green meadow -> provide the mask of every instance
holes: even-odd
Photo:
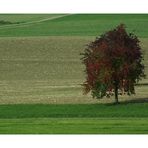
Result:
[[[6,22],[6,24],[0,24],[0,133],[23,133],[27,134],[36,133],[53,133],[68,134],[77,133],[148,133],[148,128],[147,124],[148,118],[148,112],[147,108],[148,104],[148,78],[141,81],[136,85],[136,95],[128,96],[119,96],[121,104],[119,105],[113,105],[114,98],[97,100],[92,98],[90,94],[86,95],[83,95],[83,89],[81,85],[85,80],[84,67],[81,62],[80,58],[81,58],[80,54],[85,48],[87,44],[95,39],[95,37],[108,30],[117,26],[118,24],[123,23],[126,25],[128,31],[132,31],[139,37],[144,56],[145,72],[148,75],[148,18],[148,14],[73,14],[0,14],[0,21]]]
[[[97,36],[101,33],[103,33],[109,29],[113,28],[121,23],[123,23],[127,25],[128,29],[128,31],[133,31],[140,37],[148,37],[148,30],[147,26],[148,20],[148,15],[146,14],[140,14],[134,15],[130,14],[124,15],[119,14],[115,15],[109,14],[80,14],[75,14],[71,15],[68,15],[55,19],[39,22],[41,23],[36,23],[36,22],[31,24],[21,25],[21,24],[17,26],[1,27],[0,32],[0,36],[13,36],[17,37],[24,36],[72,36]],[[15,17],[18,23],[19,21],[20,15],[15,15],[17,16],[12,16],[13,18],[13,22],[15,22],[14,19]],[[27,14],[23,19],[27,20]],[[49,17],[50,19],[51,15],[49,15],[48,14],[47,18]],[[33,20],[32,14],[31,16],[31,20]],[[8,19],[11,20],[10,18],[11,14]],[[43,15],[43,18],[45,18],[45,15]],[[20,22],[22,22],[22,19],[20,19]],[[38,15],[35,16],[35,20],[37,16]]]
[[[27,104],[21,105],[22,104],[16,105],[0,105],[0,132],[4,134],[63,134],[98,134],[96,133],[105,134],[148,134],[148,113],[147,106],[148,108],[148,103],[132,103],[126,102],[117,106],[112,104],[81,104],[77,104],[71,105],[73,104],[64,105],[58,104],[54,105],[45,104],[43,105],[39,104],[25,105]]]

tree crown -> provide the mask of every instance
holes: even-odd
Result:
[[[121,24],[114,29],[107,32],[99,37],[97,37],[95,41],[91,42],[86,48],[83,54],[82,60],[85,65],[86,69],[85,68],[86,76],[86,80],[84,83],[85,93],[87,93],[91,91],[93,97],[100,98],[114,94],[114,89],[116,85],[121,95],[126,93],[130,95],[135,93],[134,86],[142,77],[145,77],[144,70],[144,66],[142,63],[143,58],[140,45],[139,44],[140,42],[136,35],[132,33],[127,33],[124,24]]]

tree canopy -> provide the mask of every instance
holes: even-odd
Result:
[[[91,91],[92,96],[96,98],[101,98],[105,96],[110,97],[111,95],[115,95],[115,100],[117,104],[118,102],[118,94],[126,94],[130,95],[135,93],[134,85],[142,78],[145,77],[144,71],[143,58],[142,51],[140,46],[140,42],[137,36],[132,33],[127,33],[126,29],[124,24],[121,24],[114,29],[107,32],[96,38],[96,40],[87,45],[86,49],[84,51],[82,59],[82,62],[85,64],[86,80],[83,85],[84,85],[84,91],[86,94]]]

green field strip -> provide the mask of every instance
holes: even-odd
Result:
[[[10,37],[17,36],[21,37],[26,36],[73,36],[98,36],[108,30],[112,28],[113,28],[121,23],[123,23],[127,26],[127,30],[131,32],[133,32],[137,35],[142,38],[143,37],[144,38],[148,37],[148,28],[144,26],[148,26],[148,15],[146,14],[74,14],[68,16],[55,19],[38,23],[33,25],[21,27],[13,28],[6,28],[0,29],[0,36],[4,37],[8,36]]]
[[[56,118],[58,119],[52,118],[42,118],[34,119],[36,118],[32,118],[30,119],[0,119],[0,134],[148,134],[148,126],[147,121],[148,123],[148,118],[97,118]]]
[[[121,118],[148,118],[148,99],[143,99],[143,103],[130,102],[126,101],[122,102],[118,105],[114,105],[113,103],[99,104],[100,103],[90,104],[17,104],[7,105],[9,104],[4,105],[0,105],[0,119],[7,119],[26,118],[105,118],[114,118],[112,117]]]

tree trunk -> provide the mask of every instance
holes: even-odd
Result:
[[[118,84],[116,82],[115,87],[115,104],[118,104],[119,103],[118,98]]]

